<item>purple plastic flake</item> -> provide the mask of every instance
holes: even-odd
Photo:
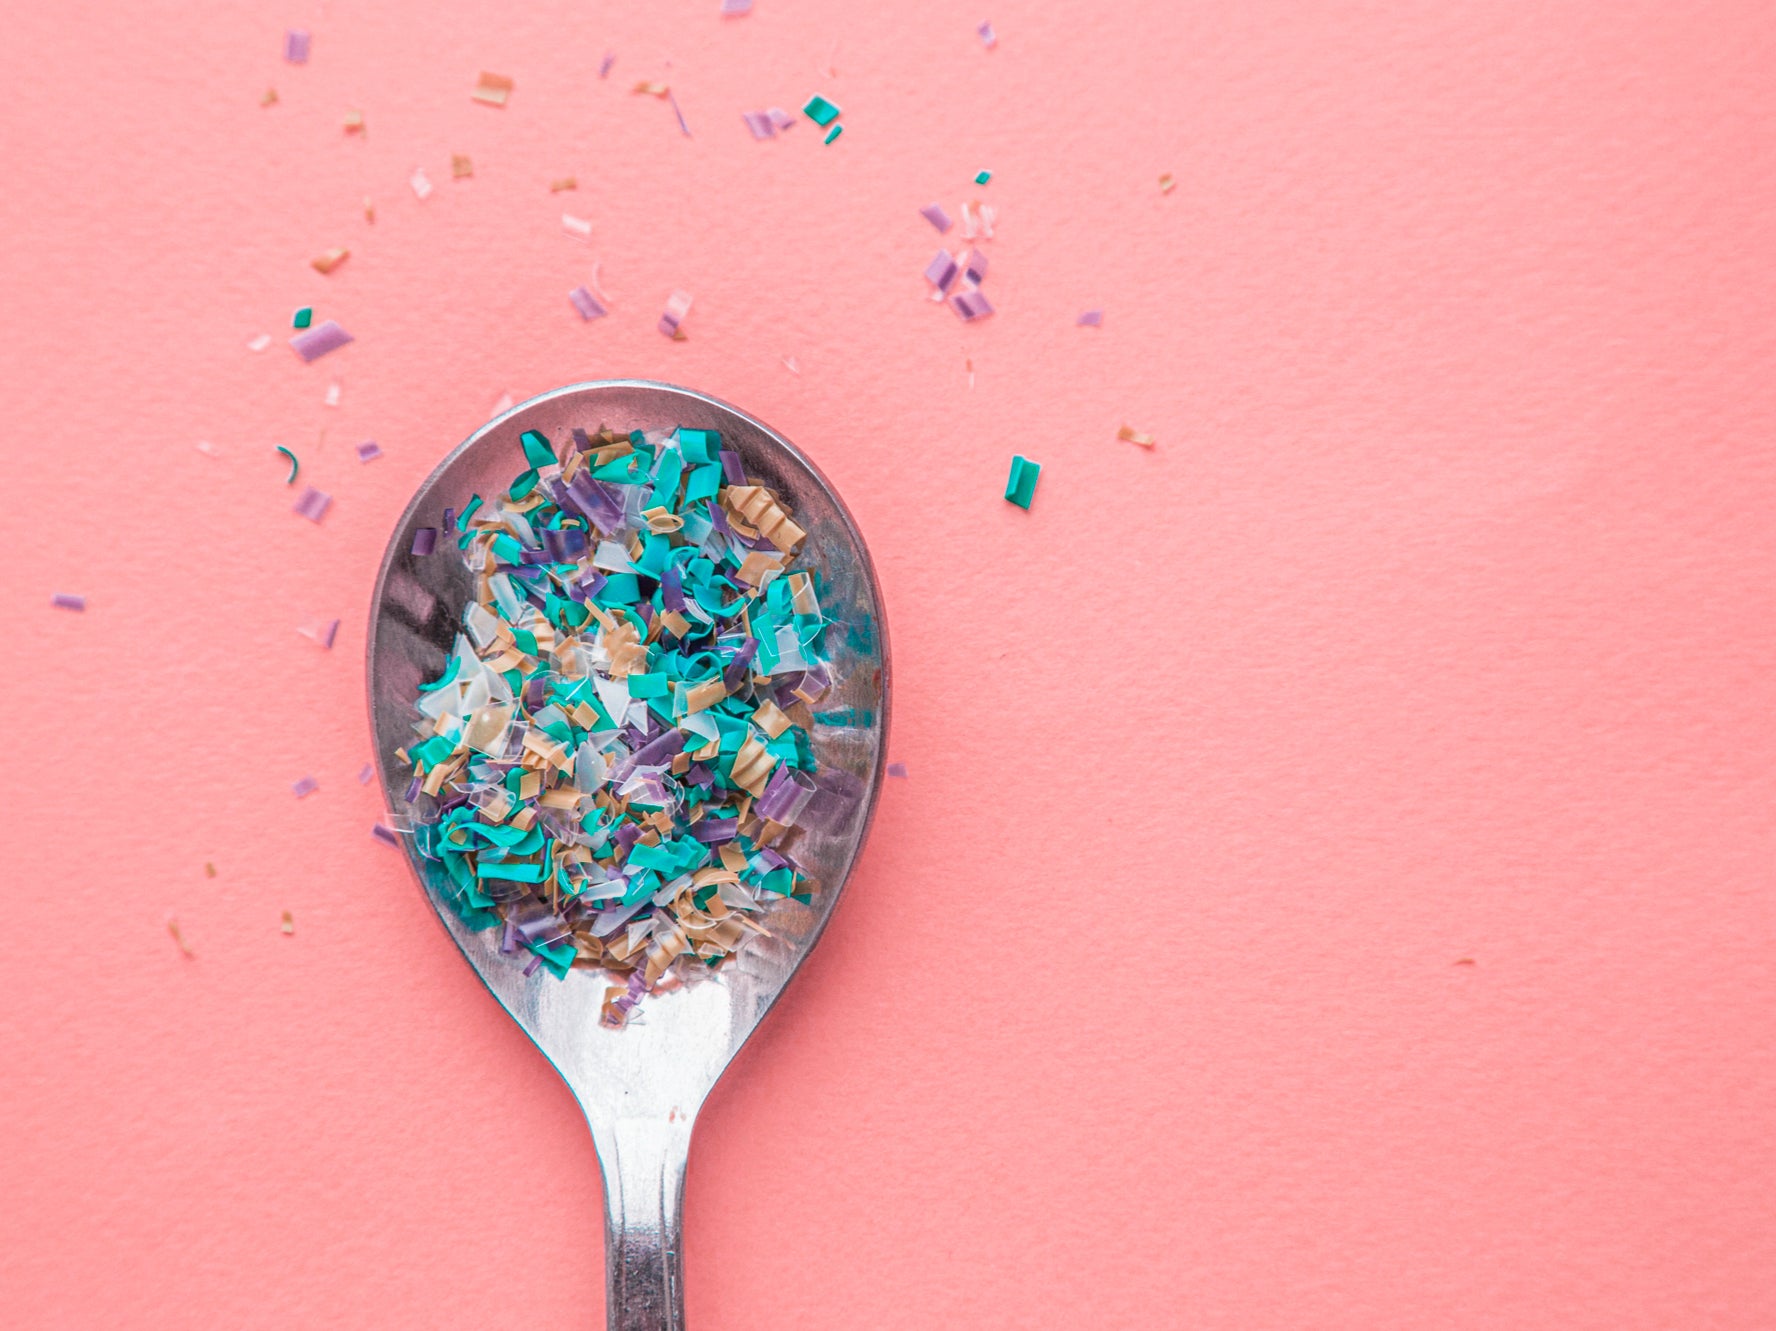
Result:
[[[358,780],[360,785],[366,785],[371,781],[373,774],[373,765],[367,761],[361,768],[358,774]]]
[[[292,511],[318,524],[331,504],[331,496],[310,486],[305,488]]]
[[[290,338],[288,342],[306,363],[310,363],[335,350],[353,341],[353,337],[334,320],[328,320]]]
[[[722,467],[724,479],[728,485],[745,485],[745,473],[738,454],[735,450],[723,449],[719,451],[719,459]],[[716,509],[711,505],[712,514]]]
[[[675,336],[692,303],[692,297],[687,293],[680,291],[673,291],[659,321],[658,328],[661,333],[670,338]]]
[[[781,107],[772,107],[767,109],[766,113],[779,133],[785,131],[796,123],[793,115]]]
[[[665,730],[632,754],[619,773],[624,777],[640,768],[666,765],[685,748],[685,734],[674,726]]]
[[[950,303],[960,318],[966,322],[990,315],[995,311],[982,292],[978,290],[958,292],[950,298]]]
[[[586,286],[582,285],[571,290],[568,294],[568,298],[583,319],[588,321],[605,316],[608,312],[602,304],[597,300]]]
[[[887,765],[886,772],[889,777],[904,779],[908,777],[906,765],[900,762],[892,762]]]
[[[531,960],[524,969],[523,974],[527,977],[531,976],[540,968],[543,963],[543,957],[539,954],[533,956]]]
[[[684,136],[691,137],[691,132],[674,94],[669,90],[667,95],[678,122],[680,129]]]
[[[446,507],[443,511],[440,523],[440,530],[447,532],[454,526],[456,511],[454,507]]]
[[[356,449],[360,462],[366,463],[383,455],[382,451],[377,443],[373,440],[368,440],[357,444]]]
[[[604,56],[601,62],[598,73],[598,77],[602,79],[606,78],[615,61],[616,57],[614,52],[607,52]]]
[[[724,670],[723,677],[724,684],[730,693],[737,688],[757,653],[759,641],[756,637],[748,637],[734,657]]]
[[[997,37],[995,29],[990,21],[984,21],[977,28],[978,35],[984,47],[988,49],[995,48],[997,41]]]
[[[660,587],[663,608],[668,611],[682,613],[687,605],[682,587],[682,573],[678,565],[674,564],[666,568],[662,577]]]
[[[613,838],[621,849],[625,856],[642,834],[640,827],[630,821],[625,821],[618,828]]]
[[[517,932],[514,923],[508,918],[504,923],[500,953],[509,955],[517,951]]]
[[[286,30],[284,45],[284,59],[291,64],[305,64],[308,60],[310,52],[311,35],[307,30]]]
[[[338,618],[323,622],[314,633],[315,640],[322,648],[330,650],[334,643],[341,622]]]
[[[743,112],[743,119],[755,140],[762,140],[774,137],[777,131],[775,123],[767,112],[759,111]]]
[[[399,845],[399,837],[393,830],[381,823],[374,823],[372,829],[372,836],[391,845]]]
[[[305,776],[292,784],[292,789],[296,798],[301,799],[314,792],[318,787],[318,782],[311,776]]]
[[[941,204],[934,202],[920,209],[920,213],[941,233],[946,233],[953,227],[953,221]]]
[[[692,834],[698,840],[706,844],[716,845],[734,840],[738,833],[738,818],[704,818],[692,826]]]
[[[985,255],[976,249],[971,249],[963,266],[963,272],[967,279],[978,286],[986,274],[988,267],[988,261]]]
[[[432,555],[436,547],[439,530],[429,527],[423,527],[415,530],[410,553],[414,556],[420,557]]]
[[[416,773],[410,782],[404,797],[407,802],[411,804],[418,799],[423,787],[423,777]]]
[[[84,612],[86,605],[85,597],[77,594],[55,593],[52,597],[51,603],[53,607],[79,612]]]
[[[779,765],[768,782],[764,792],[754,804],[754,808],[766,819],[781,824],[791,824],[815,795],[815,787],[809,779],[785,765]],[[767,848],[759,853],[767,858],[776,854]]]
[[[725,17],[742,16],[750,13],[752,8],[752,0],[721,0],[720,12]]]
[[[961,270],[952,255],[946,251],[940,250],[930,263],[924,273],[925,278],[941,291],[947,292]]]
[[[1101,309],[1092,309],[1081,313],[1076,320],[1076,326],[1086,326],[1099,327],[1102,323],[1103,313]]]

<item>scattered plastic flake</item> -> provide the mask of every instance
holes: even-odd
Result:
[[[213,879],[217,876],[217,872],[212,862],[206,862],[204,868],[206,877]]]
[[[600,79],[606,79],[617,57],[614,52],[607,52],[603,57],[597,74]]]
[[[429,197],[434,188],[425,173],[423,167],[416,167],[409,181],[410,186],[417,198],[422,201]]]
[[[52,595],[51,603],[52,607],[78,612],[84,612],[86,608],[86,597],[79,595],[59,592]]]
[[[262,95],[259,103],[262,108],[269,107],[278,103],[279,96],[275,88],[269,86]]]
[[[808,732],[835,676],[824,655],[821,585],[795,562],[808,537],[775,494],[747,475],[740,452],[709,428],[575,429],[570,442],[562,433],[520,432],[525,470],[512,483],[473,497],[447,553],[469,572],[461,629],[414,696],[414,737],[395,756],[411,769],[411,786],[384,841],[411,835],[429,879],[470,930],[489,930],[510,962],[565,978],[574,966],[610,975],[603,1020],[618,1027],[647,995],[707,976],[771,923],[771,903],[789,897],[806,904],[819,889],[796,859],[795,828],[845,814],[854,798],[844,774],[818,765]],[[555,667],[571,659],[581,668],[570,678]]]
[[[299,628],[298,632],[314,641],[324,649],[331,650],[341,622],[338,618]]]
[[[509,392],[504,392],[496,402],[491,410],[490,419],[495,418],[509,411],[515,403]]]
[[[905,764],[900,762],[892,762],[887,765],[886,775],[892,778],[903,779],[908,779],[908,772]]]
[[[268,348],[272,340],[271,335],[262,333],[249,340],[246,345],[250,351],[261,352]]]
[[[514,87],[513,80],[509,77],[485,71],[480,71],[476,85],[471,94],[473,100],[493,107],[504,107]]]
[[[608,312],[587,287],[583,285],[570,290],[568,298],[583,320],[588,321],[605,316]]]
[[[275,446],[277,452],[285,456],[290,461],[290,470],[286,480],[286,485],[293,485],[299,473],[300,465],[297,457],[293,451],[284,446]]]
[[[340,405],[341,393],[341,385],[336,382],[329,384],[323,399],[324,405],[330,408],[336,408]]]
[[[353,341],[353,337],[335,321],[329,320],[289,338],[290,345],[306,363],[310,363]]]
[[[755,140],[763,140],[775,137],[778,129],[769,113],[765,111],[742,112],[743,119]]]
[[[1101,327],[1103,318],[1103,313],[1101,309],[1092,309],[1081,313],[1076,320],[1076,326],[1082,326]]]
[[[941,233],[946,233],[953,227],[953,221],[945,209],[938,203],[933,202],[920,210],[920,214],[928,221]]]
[[[188,958],[194,957],[196,954],[183,937],[179,924],[175,918],[169,917],[166,923],[168,932],[184,956]]]
[[[199,440],[195,445],[195,448],[208,456],[220,456],[220,450],[212,442]]]
[[[791,373],[799,376],[801,372],[796,357],[789,355],[784,355],[780,358],[784,365]]]
[[[975,184],[984,186],[989,183],[992,175],[990,170],[982,169],[976,173],[973,179]]]
[[[589,239],[592,233],[592,223],[589,219],[585,219],[564,213],[561,219],[564,230],[582,239]]]
[[[429,527],[423,527],[415,530],[412,544],[410,548],[410,555],[417,557],[423,557],[431,555],[435,551],[438,535],[438,529]]]
[[[735,17],[747,15],[751,12],[753,0],[721,0],[720,12],[723,17]]]
[[[361,463],[366,463],[382,456],[383,452],[375,440],[366,440],[356,445],[356,452]]]
[[[675,340],[683,340],[685,336],[681,329],[681,325],[692,304],[692,295],[676,289],[670,296],[658,324],[659,331],[664,335]]]
[[[575,177],[570,176],[551,180],[550,189],[552,193],[577,190],[577,181]]]
[[[1171,173],[1164,173],[1159,178],[1159,185],[1162,193],[1170,193],[1176,186],[1176,181],[1174,177]]]
[[[291,29],[285,32],[283,57],[286,62],[299,65],[307,63],[310,54],[311,42],[311,34],[304,30]]]
[[[633,86],[631,90],[632,94],[647,95],[662,99],[666,98],[670,91],[669,85],[662,82],[652,81],[642,81]]]
[[[399,845],[399,837],[392,829],[381,823],[375,823],[372,828],[372,836],[390,845]]]
[[[1125,424],[1118,429],[1118,440],[1130,442],[1146,448],[1153,448],[1157,442],[1156,436],[1135,430]]]
[[[311,776],[304,776],[292,784],[292,790],[296,798],[301,799],[306,797],[318,789],[318,782]]]
[[[977,27],[977,33],[982,44],[985,48],[991,50],[996,46],[998,40],[993,24],[989,21],[984,21]]]
[[[343,119],[343,131],[349,135],[364,134],[366,127],[363,111],[354,109],[347,112]]]
[[[374,223],[376,214],[374,205],[370,196],[364,196],[363,201],[363,208],[365,219],[367,223]]]
[[[299,330],[309,328],[312,322],[313,314],[312,307],[302,307],[295,311],[293,318],[292,326]]]
[[[667,99],[672,107],[679,126],[684,136],[691,137],[691,132],[686,121],[675,95],[668,91]]]
[[[372,780],[374,771],[373,764],[369,762],[365,762],[362,766],[358,774],[358,781],[360,785],[367,785]]]
[[[826,127],[838,118],[842,113],[839,107],[820,94],[814,94],[803,107],[803,113],[821,127]]]
[[[844,131],[844,125],[835,123],[830,128],[824,137],[823,142],[828,145],[832,144]]]
[[[982,292],[977,289],[957,292],[950,297],[950,304],[958,316],[967,323],[994,314],[994,308]]]
[[[292,935],[294,932],[294,927],[292,913],[287,910],[283,910],[281,918],[281,932],[286,935]]]
[[[1040,470],[1040,465],[1014,454],[1005,494],[1007,500],[1026,510],[1030,508]]]
[[[293,509],[295,513],[315,523],[319,523],[331,504],[331,496],[310,486],[305,488]]]
[[[451,161],[453,179],[472,178],[474,174],[472,160],[468,155],[458,154],[453,154]]]
[[[765,113],[779,133],[785,132],[796,124],[795,117],[786,110],[780,107],[770,107]]]
[[[311,267],[323,274],[329,274],[349,257],[351,251],[342,247],[336,247],[328,250],[311,260]]]
[[[946,250],[939,250],[924,272],[925,278],[941,293],[947,293],[960,273],[960,266],[952,255]]]
[[[987,257],[977,249],[971,248],[962,266],[963,275],[970,282],[978,286],[987,274],[988,262]]]

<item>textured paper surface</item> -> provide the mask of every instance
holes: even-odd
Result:
[[[686,1201],[689,1316],[698,1329],[1523,1329],[1766,1328],[1775,1323],[1772,666],[1776,25],[1766,4],[848,4],[769,0],[724,23],[717,3],[73,3],[19,7],[6,28],[0,188],[7,747],[0,773],[9,936],[0,970],[0,1323],[10,1327],[587,1327],[602,1324],[596,1158],[568,1093],[462,965],[373,823],[361,665],[366,597],[385,538],[411,487],[501,399],[606,374],[664,377],[734,400],[803,445],[841,489],[876,552],[893,621],[898,780],[829,939],[702,1117]],[[929,202],[994,204],[990,319],[968,326],[925,298]],[[932,930],[959,912],[1037,934],[1037,956],[946,972]],[[755,142],[740,115],[822,92],[844,107],[845,137],[825,148],[810,123]],[[301,304],[357,340],[308,367],[283,342]],[[281,442],[335,502],[321,526],[292,515]],[[1043,464],[1032,512],[1000,498],[1012,453]],[[598,265],[610,317],[585,323],[563,297]],[[572,174],[589,241],[565,233],[550,182]],[[673,290],[695,296],[683,343],[655,331]],[[481,69],[515,80],[504,109],[470,100]],[[669,81],[694,137],[632,84]],[[314,32],[306,66],[280,59],[289,26]],[[330,654],[297,629],[341,617]],[[335,245],[353,256],[325,277],[308,260]],[[1124,421],[1159,438],[1152,452],[1115,438]]]

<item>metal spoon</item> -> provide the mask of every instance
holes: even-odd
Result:
[[[574,427],[623,429],[681,426],[718,430],[726,447],[737,449],[749,475],[774,489],[809,535],[797,565],[821,570],[834,689],[823,701],[810,738],[827,790],[817,801],[822,819],[796,842],[796,857],[821,886],[810,907],[787,899],[763,917],[771,936],[756,938],[710,980],[645,998],[625,1029],[600,1025],[607,975],[578,967],[560,982],[543,969],[527,978],[516,957],[500,954],[500,931],[471,932],[440,895],[430,866],[403,837],[410,863],[440,920],[488,988],[555,1067],[576,1096],[591,1128],[606,1187],[607,1326],[612,1331],[679,1331],[684,1326],[681,1242],[682,1188],[693,1124],[708,1093],[821,936],[867,833],[885,758],[889,700],[888,652],[879,591],[865,544],[837,496],[809,460],[765,424],[711,397],[667,384],[622,379],[570,386],[533,398],[480,428],[443,460],[414,496],[393,532],[375,587],[368,650],[368,682],[378,770],[396,824],[425,815],[404,797],[410,776],[393,751],[411,740],[417,685],[441,673],[472,589],[469,574],[441,532],[436,554],[412,556],[415,530],[439,525],[446,506],[461,510],[473,494],[503,490],[524,467],[518,434],[535,428],[559,445]]]

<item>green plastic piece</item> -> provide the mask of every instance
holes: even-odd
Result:
[[[678,488],[683,469],[683,458],[676,452],[665,452],[660,459],[653,490],[645,508],[665,507],[670,511],[676,512]]]
[[[313,317],[312,307],[303,307],[296,310],[293,321],[293,327],[299,330],[310,328]]]
[[[532,467],[541,467],[553,465],[557,462],[553,447],[547,437],[535,430],[524,430],[520,438],[525,456]]]
[[[1041,466],[1021,456],[1014,455],[1005,494],[1007,500],[1026,510],[1030,508]]]
[[[650,699],[667,697],[670,692],[670,680],[664,673],[652,674],[631,673],[627,677],[628,694],[632,698]]]
[[[286,481],[286,485],[293,485],[299,473],[299,463],[295,454],[287,448],[282,446],[277,446],[277,451],[287,457],[292,465]]]
[[[543,868],[540,864],[493,862],[482,856],[475,867],[479,878],[534,883],[543,881]]]
[[[452,655],[448,667],[440,678],[428,684],[422,684],[418,687],[421,692],[431,692],[443,687],[450,683],[456,678],[461,666],[462,660],[460,656]]]
[[[458,517],[456,525],[459,532],[467,532],[469,523],[475,512],[484,504],[479,494],[473,496]]]
[[[992,174],[990,170],[983,169],[976,174],[973,181],[978,185],[986,185],[990,180]]]
[[[534,468],[519,475],[514,481],[508,493],[511,500],[516,501],[521,501],[529,495],[536,487],[538,480],[538,472]]]
[[[842,133],[844,127],[840,124],[834,124],[824,138],[824,143],[829,145],[835,141]]]
[[[804,105],[803,112],[818,125],[824,127],[830,124],[840,116],[841,109],[822,95],[816,94]]]

